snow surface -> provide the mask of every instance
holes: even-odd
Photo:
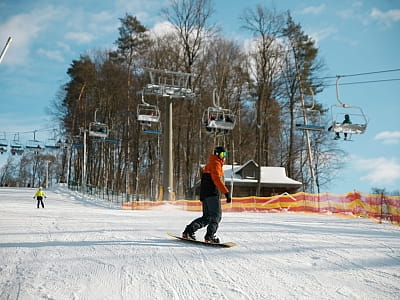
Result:
[[[168,236],[167,231],[180,233],[188,222],[200,213],[177,210],[166,204],[163,210],[132,211],[122,210],[97,200],[89,199],[60,187],[48,192],[48,197],[45,201],[46,209],[37,209],[33,199],[34,189],[0,188],[0,299],[351,299],[400,299],[400,226],[376,223],[372,220],[360,218],[341,218],[325,215],[290,213],[224,213],[218,235],[222,240],[237,242],[237,247],[223,249],[183,243]],[[198,233],[198,237],[203,237],[203,231]]]

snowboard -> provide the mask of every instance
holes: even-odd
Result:
[[[186,239],[182,237],[169,232],[167,232],[168,235],[184,242],[199,244],[207,246],[225,248],[229,248],[235,246],[236,244],[232,242],[218,243],[208,243],[204,241],[196,240]]]

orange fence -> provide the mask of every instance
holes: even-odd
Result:
[[[367,217],[375,219],[379,221],[384,221],[400,225],[400,196],[392,196],[373,194],[367,194],[356,192],[351,192],[346,194],[333,194],[327,193],[317,194],[299,193],[291,195],[288,194],[269,197],[251,197],[233,198],[232,203],[228,204],[222,201],[222,208],[224,212],[304,212],[325,213]],[[200,200],[178,200],[174,201],[143,201],[123,202],[122,209],[143,210],[159,208],[167,206],[189,211],[202,211]]]

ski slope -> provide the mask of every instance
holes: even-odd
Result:
[[[186,244],[167,236],[166,231],[180,233],[188,222],[200,213],[177,210],[166,205],[164,210],[125,211],[93,199],[87,199],[59,187],[51,191],[47,191],[48,197],[45,201],[46,209],[37,209],[33,199],[34,189],[0,188],[0,299],[222,299],[400,299],[400,227],[387,224],[378,224],[368,219],[356,218],[341,218],[324,215],[285,213],[224,213],[218,235],[224,241],[233,241],[237,243],[236,247],[225,249]],[[198,233],[198,237],[203,237],[203,231]]]

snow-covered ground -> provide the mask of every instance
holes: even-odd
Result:
[[[368,219],[356,218],[340,218],[322,215],[287,213],[225,213],[218,234],[223,241],[236,241],[237,247],[223,249],[187,244],[167,236],[166,231],[180,233],[188,222],[200,213],[182,211],[165,206],[165,210],[125,211],[97,201],[93,203],[62,188],[49,191],[45,209],[37,209],[33,189],[0,188],[0,299],[235,299],[400,299],[400,227],[387,224],[378,224]],[[203,237],[203,231],[198,233],[198,237]]]

